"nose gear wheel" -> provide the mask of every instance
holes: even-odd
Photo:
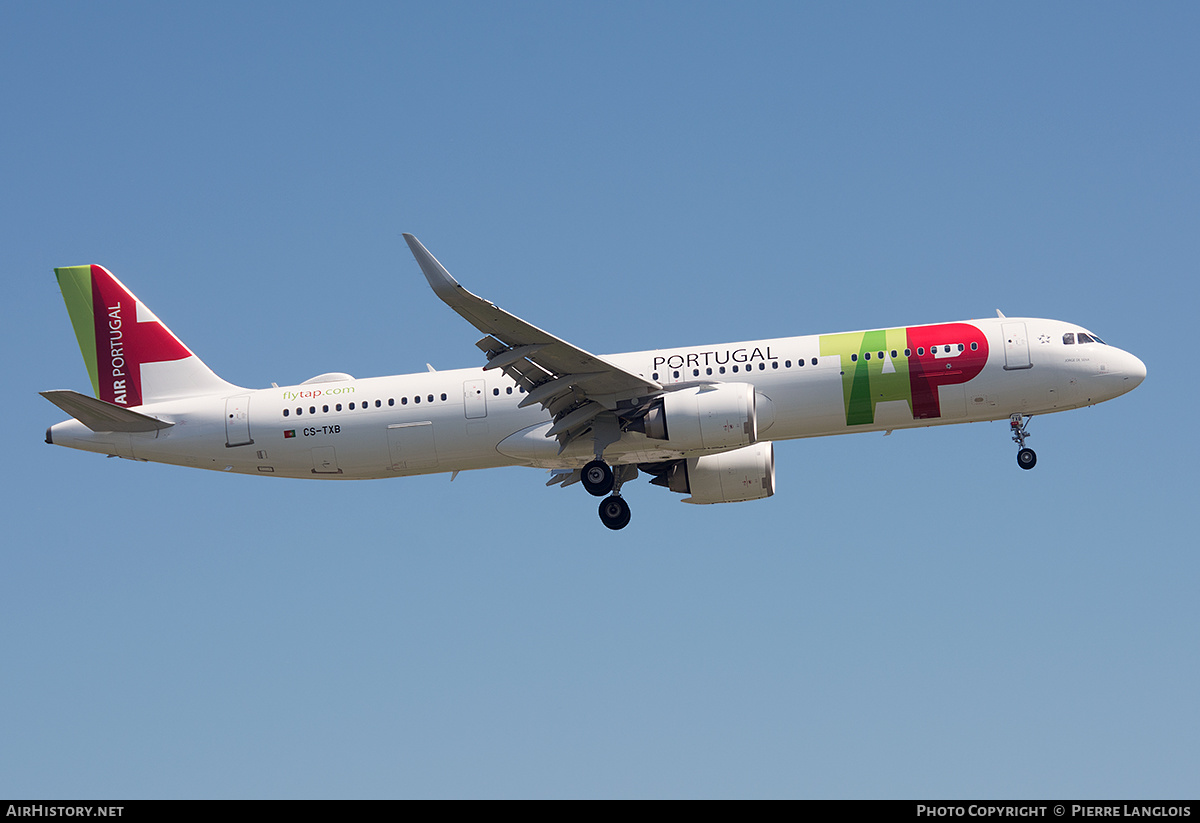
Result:
[[[1031,418],[1018,413],[1010,416],[1010,426],[1013,441],[1018,444],[1019,450],[1017,456],[1018,465],[1023,469],[1027,470],[1032,469],[1036,465],[1037,459],[1035,452],[1025,446],[1025,441],[1030,435],[1026,429]]]

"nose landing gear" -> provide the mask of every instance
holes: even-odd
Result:
[[[1028,470],[1035,467],[1037,460],[1036,454],[1032,449],[1025,447],[1025,439],[1031,435],[1027,432],[1027,427],[1031,418],[1018,413],[1010,416],[1010,426],[1013,441],[1020,447],[1017,456],[1017,463],[1023,469]]]

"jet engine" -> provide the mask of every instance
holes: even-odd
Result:
[[[773,443],[765,442],[722,453],[638,467],[656,476],[650,483],[668,488],[673,492],[692,495],[681,502],[697,504],[708,504],[743,501],[766,498],[774,494],[775,482]]]
[[[671,447],[680,451],[703,451],[735,449],[755,443],[757,439],[755,388],[748,383],[722,383],[670,391],[654,402],[647,413],[628,428],[644,433],[649,439],[669,441]]]

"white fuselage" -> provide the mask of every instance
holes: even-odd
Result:
[[[603,358],[630,372],[678,389],[684,384],[735,382],[752,384],[756,393],[759,441],[767,441],[989,420],[1062,411],[1111,399],[1136,387],[1145,376],[1145,366],[1133,355],[1103,343],[1065,344],[1063,336],[1084,331],[1071,323],[1033,318],[993,318],[959,323],[617,354]],[[544,436],[551,425],[549,414],[536,404],[518,409],[524,391],[501,372],[474,368],[364,379],[348,379],[177,400],[141,406],[138,411],[174,424],[160,431],[129,433],[93,432],[74,419],[53,426],[48,437],[56,444],[135,459],[267,476],[330,479],[366,479],[517,465],[576,469],[594,457],[591,443],[583,437],[559,453],[558,440]],[[693,456],[665,441],[628,431],[604,452],[611,464],[650,463]],[[934,335],[927,361],[938,369],[928,397],[908,374],[917,350],[906,352],[904,332],[912,339]]]

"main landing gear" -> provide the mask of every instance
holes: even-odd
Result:
[[[1032,449],[1025,447],[1025,440],[1030,434],[1026,431],[1030,418],[1018,413],[1010,416],[1010,427],[1013,441],[1020,447],[1017,456],[1017,462],[1020,467],[1027,470],[1034,468],[1037,461],[1036,453]]]
[[[602,459],[596,459],[586,464],[581,471],[581,482],[588,493],[597,497],[606,495],[613,489],[615,480],[613,471]]]
[[[611,494],[601,502],[598,510],[600,518],[605,527],[612,530],[622,530],[631,520],[631,511],[629,505],[620,495],[620,487],[625,480],[630,479],[638,474],[636,467],[626,466],[619,466],[615,473],[602,459],[597,458],[584,466],[580,473],[580,480],[586,491],[593,496],[600,497]]]
[[[624,528],[629,522],[631,518],[631,511],[627,502],[621,497],[615,494],[601,501],[599,508],[599,515],[603,525],[612,530],[619,530]]]

